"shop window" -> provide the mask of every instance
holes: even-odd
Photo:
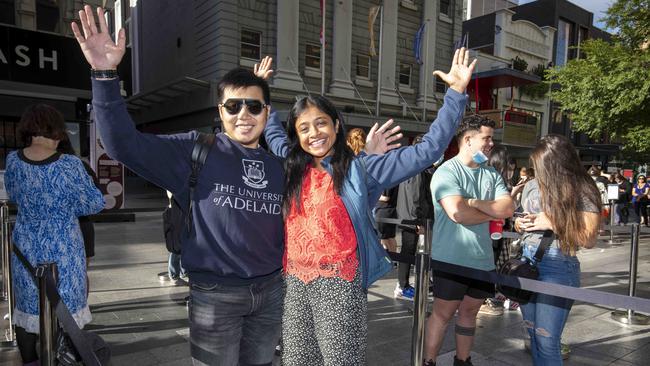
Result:
[[[399,82],[400,86],[409,87],[411,86],[411,82],[412,66],[409,64],[400,64],[399,73]]]
[[[242,29],[240,33],[240,57],[253,60],[261,60],[261,42],[262,34],[261,32],[244,29]]]
[[[305,50],[305,66],[309,68],[320,70],[321,68],[321,46],[317,44],[307,43]]]
[[[36,0],[36,20],[37,30],[52,32],[59,31],[59,23],[60,19],[59,8],[56,1],[50,0]]]
[[[572,31],[572,25],[564,20],[559,20],[558,26],[557,37],[556,52],[555,61],[555,65],[560,66],[565,65],[569,58],[570,39]]]
[[[451,18],[452,16],[451,12],[452,8],[451,4],[451,0],[440,0],[439,4],[439,8],[440,14],[446,15],[447,17]]]
[[[356,59],[356,77],[369,80],[370,78],[371,58],[367,55],[357,54]]]
[[[435,89],[436,92],[439,93],[445,93],[447,89],[447,86],[445,82],[440,80],[436,80]]]
[[[0,23],[15,25],[15,7],[14,0],[0,0]]]

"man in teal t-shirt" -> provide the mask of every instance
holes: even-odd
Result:
[[[493,145],[492,138],[495,125],[493,121],[474,114],[461,121],[457,134],[459,149],[458,155],[441,165],[433,175],[431,186],[435,217],[433,232],[432,259],[483,270],[494,270],[492,244],[489,231],[489,221],[504,219],[513,216],[514,204],[503,180],[494,168],[486,166],[487,157]],[[432,313],[427,322],[425,358],[425,365],[435,365],[435,359],[440,349],[448,323],[458,310],[455,330],[456,338],[456,354],[453,366],[472,365],[469,357],[476,327],[476,316],[485,299],[494,295],[494,284],[442,272],[434,272],[433,286],[434,298]]]
[[[431,188],[435,215],[434,236],[432,247],[432,257],[437,260],[483,270],[491,270],[495,268],[488,221],[483,221],[481,216],[475,216],[471,222],[463,222],[450,217],[454,212],[446,212],[440,202],[447,197],[459,197],[466,200],[475,199],[486,201],[493,201],[501,197],[509,198],[510,196],[503,179],[493,167],[481,165],[474,167],[467,166],[462,162],[460,157],[456,156],[446,162],[436,171],[431,183]]]

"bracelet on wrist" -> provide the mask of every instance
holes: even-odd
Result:
[[[118,77],[118,74],[116,69],[99,70],[91,68],[90,74],[92,78],[99,79],[113,79]]]

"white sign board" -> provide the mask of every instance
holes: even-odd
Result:
[[[5,170],[0,170],[0,200],[2,201],[6,201],[9,199],[8,196],[7,192],[5,188],[4,178],[5,174]]]
[[[114,160],[107,155],[101,142],[100,138],[97,133],[95,123],[91,123],[89,127],[89,131],[91,142],[91,166],[95,171],[98,177],[100,188],[104,197],[105,203],[105,209],[119,209],[124,208],[125,195],[124,194],[124,166],[119,162]],[[94,117],[94,110],[90,116]]]
[[[608,184],[607,189],[607,196],[608,200],[618,200],[619,196],[619,186],[616,184]]]

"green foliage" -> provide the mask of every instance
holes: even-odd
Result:
[[[516,70],[522,71],[526,71],[528,64],[524,59],[520,58],[517,56],[514,57],[516,58],[512,59],[512,68]]]
[[[547,75],[550,82],[559,85],[559,89],[553,88],[550,98],[560,103],[563,110],[571,113],[574,129],[585,133],[593,138],[598,138],[603,132],[607,133],[613,138],[623,139],[625,150],[642,153],[650,151],[650,52],[618,42],[610,44],[601,40],[589,40],[584,42],[581,48],[586,53],[586,59],[573,59],[563,67],[548,70]],[[627,1],[619,0],[616,5]]]
[[[638,48],[650,39],[650,0],[618,0],[607,10],[607,15],[604,19],[607,25],[611,29],[618,29],[618,33],[615,38],[619,42],[631,48]]]
[[[537,66],[530,70],[531,74],[539,77],[543,82],[532,84],[524,85],[519,88],[520,95],[523,96],[525,95],[534,100],[540,99],[545,97],[547,93],[549,88],[548,84],[544,82],[545,78],[545,72],[547,68],[543,64],[538,64]]]

